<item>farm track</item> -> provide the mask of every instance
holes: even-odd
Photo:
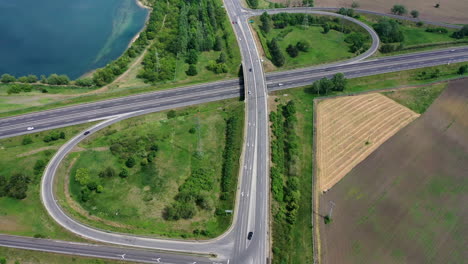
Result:
[[[388,139],[419,116],[419,115],[405,107],[382,95],[376,93],[358,96],[348,97],[344,97],[322,101],[318,107],[318,131],[319,161],[318,165],[319,169],[318,181],[320,190],[324,191],[329,189],[338,182],[355,166],[363,160]]]

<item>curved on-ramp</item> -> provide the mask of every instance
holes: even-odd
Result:
[[[101,242],[133,247],[157,249],[171,251],[210,254],[216,254],[218,258],[225,259],[229,257],[232,250],[234,234],[237,228],[236,217],[238,210],[238,196],[236,200],[236,207],[233,222],[229,230],[217,238],[211,240],[199,241],[187,241],[155,238],[118,233],[102,230],[83,224],[75,220],[65,213],[58,203],[54,196],[54,189],[53,185],[56,172],[61,162],[68,153],[80,142],[88,136],[83,134],[79,134],[62,146],[50,161],[45,169],[41,184],[41,199],[47,211],[56,222],[67,230],[75,234],[88,239]],[[353,18],[334,13],[306,9],[278,10],[266,10],[271,14],[284,12],[293,13],[304,13],[335,16],[351,21],[363,27],[372,36],[372,46],[364,53],[348,61],[337,63],[338,64],[345,64],[360,61],[370,56],[377,51],[380,42],[377,35],[374,30],[365,24]],[[118,116],[100,123],[90,128],[91,134],[112,124],[128,118],[153,112],[166,110],[162,108],[153,108],[153,109],[126,114]],[[248,16],[257,15],[262,11],[249,11]],[[186,105],[182,103],[174,107],[181,107]]]

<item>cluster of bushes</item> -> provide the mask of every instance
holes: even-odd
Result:
[[[48,77],[44,76],[46,75],[41,75],[41,77],[40,82],[44,84],[55,85],[67,85],[70,83],[70,79],[66,75],[62,75],[52,74]],[[31,74],[27,76],[22,76],[17,79],[13,76],[9,74],[3,74],[0,79],[0,82],[5,83],[11,83],[15,82],[24,83],[36,83],[39,81],[36,75]]]
[[[154,40],[154,43],[145,56],[143,63],[143,69],[139,72],[138,77],[143,79],[147,82],[158,82],[170,80],[174,78],[177,60],[182,56],[189,65],[186,75],[193,76],[198,74],[196,66],[198,62],[198,54],[205,51],[225,51],[223,57],[218,58],[218,60],[210,62],[207,68],[216,73],[223,73],[227,72],[227,63],[233,56],[232,49],[227,49],[226,45],[229,35],[226,25],[226,14],[223,8],[214,0],[188,1],[170,0],[168,5],[165,1],[155,1],[155,5],[153,13],[159,13],[160,15],[157,21],[158,27],[153,29],[159,34],[152,35],[147,39]],[[164,14],[168,14],[165,18],[164,29],[162,25]]]
[[[452,37],[457,39],[461,39],[468,36],[468,25],[464,25],[460,30],[453,33],[452,36]]]
[[[366,43],[369,37],[359,32],[352,32],[346,36],[345,41],[346,43],[350,44],[349,48],[350,52],[357,54],[364,52],[368,49],[368,45]]]
[[[61,132],[56,131],[52,131],[43,138],[43,141],[47,143],[50,142],[55,141],[61,139],[65,139],[66,137],[65,132],[61,131]]]
[[[321,95],[325,94],[326,95],[331,92],[336,91],[344,91],[346,88],[347,84],[347,80],[344,75],[343,73],[337,73],[330,79],[329,79],[325,77],[321,79],[314,82],[311,87],[310,90],[312,93],[316,93],[317,95]]]
[[[382,42],[387,43],[401,42],[404,40],[404,36],[397,21],[392,19],[380,19],[378,23],[374,24],[373,27]]]
[[[425,30],[426,32],[435,33],[445,34],[449,32],[448,31],[446,28],[438,27],[436,28],[428,28]]]
[[[338,12],[338,13],[342,15],[347,16],[354,18],[359,18],[360,16],[360,15],[355,13],[354,10],[355,9],[349,8],[350,9],[344,8],[340,8]]]
[[[16,173],[11,176],[8,181],[4,175],[0,175],[0,197],[5,197],[3,196],[9,197],[20,200],[26,198],[27,196],[28,185],[30,182],[30,178],[26,175],[22,173]]]
[[[95,179],[97,178],[92,176],[90,173],[88,168],[78,168],[76,171],[74,179],[75,179],[75,181],[79,183],[81,188],[80,191],[80,197],[81,201],[86,202],[88,202],[95,194],[100,193],[104,190],[104,189],[99,180]]]
[[[275,262],[280,263],[285,263],[287,262],[280,250],[275,250],[277,244],[289,244],[291,230],[293,225],[295,224],[301,195],[299,188],[299,180],[296,169],[298,161],[299,144],[296,132],[297,119],[296,116],[296,109],[293,101],[289,101],[286,105],[278,105],[277,112],[270,112],[270,120],[272,124],[272,129],[273,137],[271,145],[271,159],[273,164],[271,167],[271,188],[273,198],[278,205],[273,207],[274,223],[274,237],[281,238],[280,240],[273,239],[274,243]]]
[[[191,174],[179,188],[179,191],[175,198],[175,202],[169,206],[165,208],[164,217],[167,220],[189,219],[194,217],[196,213],[196,207],[205,210],[211,211],[214,207],[214,202],[210,196],[210,191],[212,191],[214,186],[213,172],[209,170],[199,168],[192,170]]]

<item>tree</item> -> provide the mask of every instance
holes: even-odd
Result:
[[[260,27],[263,32],[268,33],[270,32],[273,26],[273,21],[271,19],[270,14],[269,16],[267,12],[264,12],[260,17],[260,19],[262,23]]]
[[[453,33],[452,36],[453,37],[458,39],[462,39],[463,38],[466,36],[468,36],[468,25],[464,25],[459,31]]]
[[[365,38],[363,34],[356,32],[354,32],[350,34],[345,38],[345,42],[351,44],[350,47],[350,51],[353,53],[360,53],[363,51],[364,47],[364,42]]]
[[[334,87],[333,88],[334,91],[344,91],[346,87],[347,81],[343,73],[338,73],[334,75],[331,80],[333,84]]]
[[[295,57],[297,57],[299,52],[297,48],[295,48],[297,47],[290,44],[286,49],[286,51],[289,55],[290,56],[294,58]]]
[[[277,42],[276,38],[274,38],[268,43],[268,47],[270,51],[272,58],[272,60],[273,64],[279,67],[283,66],[285,62],[285,59],[283,54]]]
[[[415,10],[412,10],[411,13],[410,13],[413,18],[415,18],[419,17],[419,11]]]
[[[75,84],[82,87],[90,87],[94,85],[94,83],[92,79],[90,78],[81,78],[83,79],[79,79],[75,81]]]
[[[99,173],[99,177],[104,178],[111,178],[115,176],[116,176],[116,170],[109,166],[108,167]]]
[[[360,6],[358,2],[353,1],[353,3],[351,5],[352,8],[359,8]]]
[[[215,61],[218,63],[225,63],[227,60],[226,54],[223,52],[221,52],[217,60]]]
[[[85,186],[91,181],[90,174],[89,175],[89,170],[86,168],[78,168],[75,174],[75,180],[81,184],[79,185]]]
[[[385,19],[381,19],[378,23],[374,24],[373,27],[379,36],[382,41],[382,42],[386,43],[401,42],[404,40],[404,36],[400,29],[399,25],[396,20]]]
[[[220,36],[216,36],[213,49],[216,51],[221,51],[222,49],[223,42],[221,37]]]
[[[198,60],[198,52],[194,49],[190,49],[187,54],[186,62],[190,64],[197,64]]]
[[[26,175],[19,173],[17,173],[12,175],[6,187],[7,192],[9,197],[17,199],[23,199],[27,197],[26,193],[28,189],[28,185],[30,181],[29,177],[25,176]]]
[[[394,14],[399,15],[403,15],[407,13],[407,10],[405,6],[403,5],[395,5],[391,8],[391,12]]]
[[[333,82],[328,79],[324,77],[319,82],[321,92],[322,91],[326,93],[324,94],[327,94],[332,91],[333,87],[334,87]]]
[[[461,66],[460,66],[458,70],[458,74],[462,75],[468,72],[468,65],[463,65]]]
[[[329,24],[327,23],[326,23],[322,25],[324,35],[325,34],[327,34],[329,32],[330,28]]]
[[[1,77],[0,81],[3,83],[9,83],[17,81],[15,80],[17,79],[13,76],[9,74],[3,74]]]
[[[22,76],[18,78],[17,81],[23,83],[28,83],[28,77],[26,76]]]
[[[306,52],[308,51],[310,47],[310,43],[309,42],[305,40],[301,40],[296,43],[296,48],[300,51]]]
[[[258,7],[258,0],[247,0],[248,5],[252,8],[254,9]]]
[[[31,74],[27,76],[28,83],[34,83],[38,81],[38,79],[36,75],[33,75]]]
[[[190,76],[194,76],[198,74],[196,66],[194,64],[190,64],[188,70],[186,72],[187,75]]]

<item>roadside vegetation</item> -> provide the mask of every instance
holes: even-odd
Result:
[[[423,114],[433,102],[442,92],[447,86],[447,83],[439,83],[431,85],[420,87],[401,90],[387,92],[381,93],[384,95],[405,106],[417,113]]]
[[[122,121],[101,131],[78,146],[84,151],[70,154],[60,170],[58,188],[57,194],[62,204],[70,214],[87,224],[108,230],[130,233],[180,238],[194,238],[199,239],[216,237],[228,228],[232,220],[225,210],[233,210],[236,190],[243,130],[243,103],[236,100],[228,100],[209,104],[157,113]]]
[[[339,13],[346,14],[341,10],[345,10],[351,14],[348,15],[358,19],[373,27],[378,34],[382,42],[379,50],[381,55],[391,55],[425,50],[464,45],[468,44],[468,26],[464,26],[462,29],[458,30],[424,24],[423,22],[415,22],[403,20],[393,19],[367,14],[358,14],[348,9],[342,8]],[[415,16],[417,14],[413,12]]]
[[[370,44],[370,38],[367,33],[361,28],[347,21],[342,20],[325,16],[317,16],[305,14],[295,14],[283,13],[272,15],[264,13],[259,17],[254,19],[255,22],[253,27],[257,32],[257,37],[263,48],[266,58],[271,61],[275,67],[266,67],[267,70],[278,69],[290,69],[314,65],[351,58],[367,50]]]
[[[108,260],[92,258],[75,256],[66,255],[51,253],[35,251],[2,247],[0,247],[0,264],[32,264],[30,263],[39,264],[62,264],[66,263],[83,264],[129,264],[134,262],[121,261],[113,260]]]
[[[43,207],[40,198],[40,183],[43,171],[48,162],[59,147],[75,134],[79,133],[92,124],[84,124],[69,127],[3,139],[0,140],[0,232],[5,234],[20,235],[42,238],[47,238],[71,240],[81,240],[64,230],[53,221]]]

